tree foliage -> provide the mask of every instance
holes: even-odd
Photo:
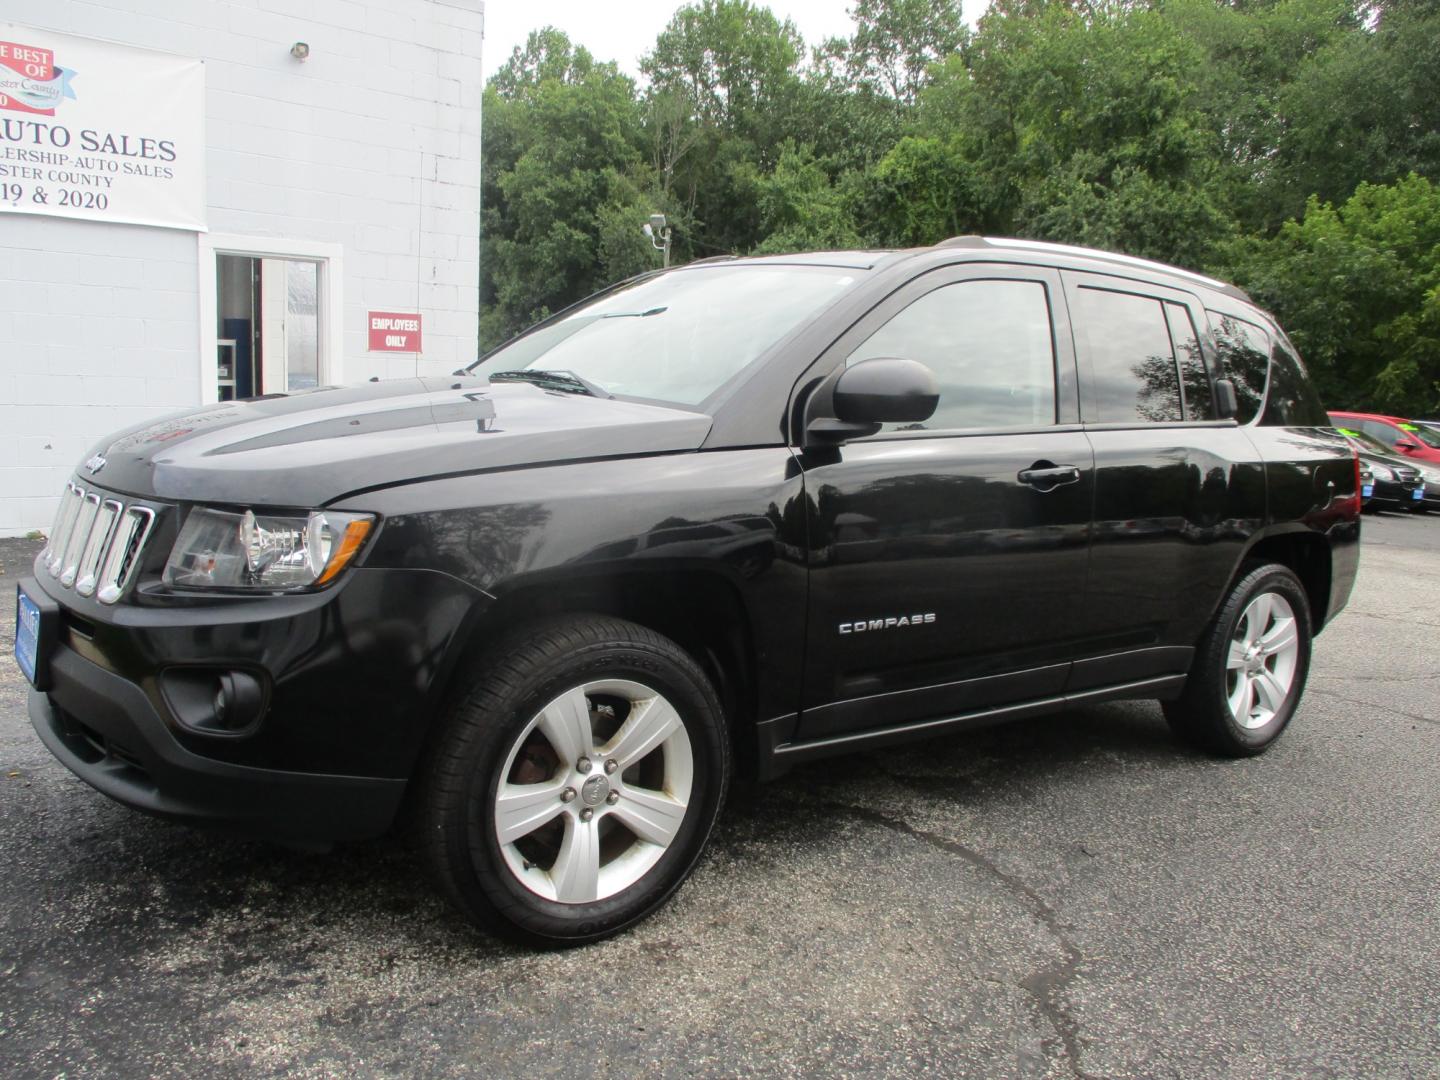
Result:
[[[1119,250],[1227,275],[1274,307],[1310,360],[1330,402],[1418,413],[1440,408],[1440,335],[1436,331],[1436,232],[1440,211],[1430,180],[1440,168],[1440,6],[1426,0],[996,0],[971,32],[956,0],[853,0],[851,34],[807,48],[796,28],[755,0],[696,0],[679,9],[642,60],[639,83],[550,27],[537,32],[491,78],[484,101],[482,335],[488,345],[604,284],[659,263],[639,228],[651,212],[665,212],[674,229],[674,258],[855,246],[916,246],[971,232],[1027,236]]]

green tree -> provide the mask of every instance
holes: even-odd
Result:
[[[856,27],[850,38],[834,38],[822,45],[816,58],[852,87],[865,87],[903,106],[912,106],[927,83],[930,66],[959,52],[969,37],[958,0],[858,0],[850,12]]]
[[[754,189],[765,239],[754,249],[761,254],[812,250],[845,249],[860,246],[861,239],[852,220],[844,193],[833,184],[828,173],[816,160],[809,148],[797,148],[792,142],[782,149],[779,162],[773,172],[754,181]]]
[[[685,257],[748,251],[761,239],[761,218],[751,190],[755,177],[772,171],[798,114],[803,83],[798,72],[805,45],[792,24],[745,0],[701,0],[678,10],[640,65],[651,84],[649,93],[652,143],[668,197],[687,227],[677,235],[678,255]]]
[[[633,81],[619,73],[614,63],[599,63],[556,29],[536,32],[494,76],[485,93],[485,139],[483,168],[482,343],[489,348],[532,322],[617,279],[654,266],[653,256],[638,229],[650,210],[653,175],[645,158],[641,110]]]
[[[1413,173],[1392,185],[1362,184],[1339,208],[1311,196],[1302,219],[1288,221],[1273,238],[1248,236],[1233,243],[1222,268],[1262,304],[1272,308],[1305,356],[1327,403],[1335,407],[1377,408],[1400,415],[1425,415],[1440,408],[1440,188]]]

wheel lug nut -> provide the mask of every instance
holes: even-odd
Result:
[[[608,774],[613,774],[618,768],[618,762],[614,759],[610,759],[605,762],[604,770]]]
[[[619,800],[619,792],[612,789],[607,796],[606,801],[608,805],[615,805]]]
[[[567,803],[571,802],[576,798],[577,794],[576,790],[572,787],[566,787],[561,793],[560,797],[562,802]]]
[[[593,818],[594,810],[588,807],[583,809],[579,815],[582,822],[588,822]]]
[[[576,766],[577,770],[582,774],[589,773],[593,767],[593,763],[587,757],[582,757],[577,761]]]

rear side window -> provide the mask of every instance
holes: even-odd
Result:
[[[1329,426],[1329,417],[1299,358],[1283,341],[1277,340],[1272,359],[1270,383],[1261,424],[1279,426]]]
[[[1164,307],[1175,355],[1179,366],[1186,418],[1190,420],[1216,420],[1212,387],[1192,318],[1184,305],[1166,301]]]
[[[889,320],[848,357],[847,365],[878,357],[902,357],[923,363],[933,371],[940,389],[939,405],[930,420],[920,424],[886,425],[886,430],[941,430],[971,428],[1030,427],[1055,424],[1056,394],[1054,346],[1047,291],[1042,282],[1019,280],[971,280],[946,285],[920,297]]]
[[[1102,423],[1144,422],[1149,423],[1178,422],[1183,419],[1180,380],[1163,302],[1154,298],[1082,286],[1077,289],[1077,343],[1083,347],[1090,372],[1096,415],[1090,419]]]
[[[1238,404],[1237,422],[1247,424],[1256,417],[1264,400],[1271,347],[1268,333],[1260,326],[1236,316],[1210,310],[1209,314],[1223,375],[1231,380],[1235,387]]]
[[[1393,448],[1399,437],[1399,432],[1389,424],[1369,419],[1361,421],[1362,429],[1385,444],[1389,448]]]

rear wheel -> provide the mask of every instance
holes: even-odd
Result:
[[[546,624],[509,640],[484,666],[470,692],[454,705],[430,760],[419,815],[425,851],[433,870],[457,904],[478,923],[505,936],[537,944],[576,944],[599,939],[643,918],[666,900],[692,870],[719,813],[730,772],[729,743],[718,701],[704,673],[678,645],[642,627],[616,619],[593,617]]]
[[[1303,586],[1289,569],[1279,564],[1258,564],[1249,569],[1234,586],[1197,650],[1183,697],[1163,704],[1167,720],[1179,736],[1207,750],[1230,756],[1247,756],[1261,753],[1280,735],[1292,717],[1302,695],[1308,671],[1312,632],[1309,606]]]

